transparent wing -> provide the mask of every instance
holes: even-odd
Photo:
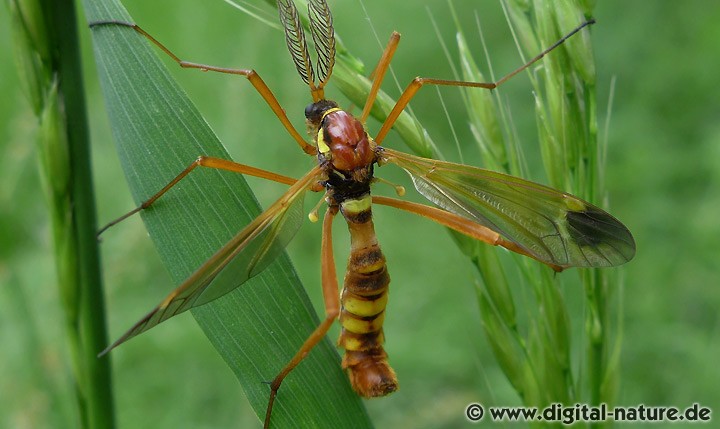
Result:
[[[635,242],[629,230],[619,221],[601,209],[569,194],[541,185],[511,176],[474,167],[418,157],[382,147],[380,154],[383,160],[400,166],[410,175],[417,190],[430,201],[451,212],[498,232],[506,239],[516,244],[533,256],[541,261],[562,267],[600,267],[620,265],[632,259],[635,253]]]
[[[178,287],[173,291],[155,308],[139,321],[120,338],[101,353],[101,356],[120,344],[137,335],[178,314],[216,299],[235,289],[265,269],[284,249],[302,224],[303,218],[303,198],[308,188],[320,175],[320,167],[315,167],[294,185],[278,200],[230,240]]]

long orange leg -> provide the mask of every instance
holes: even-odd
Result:
[[[90,28],[105,25],[116,25],[130,27],[153,43],[182,67],[242,76],[246,77],[257,91],[263,98],[278,118],[289,133],[306,154],[316,155],[316,151],[315,147],[307,143],[304,139],[293,126],[287,116],[284,110],[272,92],[259,75],[253,69],[236,69],[219,67],[186,61],[182,60],[165,46],[136,24],[122,21],[110,20],[96,21],[89,24]]]
[[[253,176],[270,180],[289,185],[295,184],[296,179],[281,175],[268,171],[226,160],[214,157],[200,156],[157,193],[152,196],[136,208],[105,225],[97,233],[98,236],[110,227],[122,221],[132,215],[150,206],[159,198],[184,178],[193,170],[197,167],[205,167],[229,171]]]
[[[381,144],[389,131],[401,113],[420,88],[424,85],[428,84],[433,85],[465,87],[475,87],[489,89],[495,89],[511,78],[529,67],[583,28],[594,23],[594,18],[583,23],[525,64],[496,81],[487,83],[447,80],[430,78],[416,77],[406,88],[399,98],[394,107],[386,119],[377,135],[374,139],[377,144]]]
[[[338,318],[340,307],[337,276],[335,266],[332,247],[332,222],[338,210],[337,207],[328,207],[323,222],[321,248],[321,263],[322,287],[326,316],[320,325],[314,330],[291,360],[271,382],[271,391],[264,423],[264,429],[269,428],[271,414],[274,401],[281,384],[284,379],[308,354],[325,336],[332,324]]]
[[[396,32],[393,32],[373,72],[371,73],[372,85],[360,118],[361,123],[365,123],[376,98],[378,91],[391,62],[400,40],[400,34]]]
[[[470,237],[484,242],[494,246],[500,246],[519,254],[527,256],[537,260],[547,265],[557,272],[562,271],[565,267],[541,261],[524,249],[513,242],[506,240],[498,233],[488,228],[448,211],[434,207],[386,197],[378,196],[372,196],[372,203],[389,206],[407,211],[422,216]]]

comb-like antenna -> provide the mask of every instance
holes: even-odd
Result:
[[[308,14],[310,22],[310,30],[317,54],[317,60],[316,69],[319,81],[318,88],[322,89],[329,79],[334,65],[335,57],[335,42],[332,16],[328,6],[325,0],[310,0],[308,4]]]
[[[298,11],[292,0],[278,0],[278,7],[281,22],[285,31],[286,42],[297,70],[303,81],[308,84],[314,95],[316,91],[314,72],[308,50],[304,32],[302,28]]]

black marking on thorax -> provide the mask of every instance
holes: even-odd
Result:
[[[322,183],[329,192],[334,204],[339,205],[348,200],[360,199],[365,196],[370,194],[370,186],[372,179],[374,165],[368,166],[369,174],[367,174],[367,180],[360,181],[353,179],[351,173],[331,169],[328,173],[328,179]]]

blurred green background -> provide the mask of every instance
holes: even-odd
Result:
[[[607,0],[598,3],[592,32],[597,62],[600,124],[604,124],[611,78],[617,78],[608,134],[609,152],[605,181],[612,213],[628,225],[637,240],[638,256],[626,266],[620,292],[623,329],[622,374],[618,405],[638,404],[688,406],[695,402],[720,410],[720,319],[720,243],[720,93],[716,71],[720,63],[720,4],[702,1],[640,3]],[[474,289],[475,273],[441,226],[385,208],[376,209],[376,225],[393,280],[391,301],[386,324],[387,348],[400,379],[401,391],[387,398],[366,402],[377,427],[455,427],[464,424],[464,406],[473,401],[509,406],[520,403],[494,359],[481,331]],[[18,83],[5,13],[0,18],[0,88],[3,98],[0,112],[0,427],[21,428],[66,427],[74,421],[51,249],[49,226],[34,152],[35,122]],[[119,427],[260,427],[235,381],[188,314],[183,315],[113,351]],[[274,91],[299,130],[309,96],[290,63],[281,34],[219,1],[131,1],[124,2],[137,22],[185,59],[228,67],[255,68]],[[440,45],[439,36],[454,55],[455,26],[447,2],[426,0],[412,2],[331,2],[337,30],[348,48],[372,68],[391,30],[401,31],[403,39],[393,65],[401,87],[414,76],[451,77],[453,73]],[[310,165],[248,83],[242,79],[173,69],[173,73],[237,160],[297,177]],[[138,219],[132,219],[105,234],[102,246],[111,337],[115,338],[162,298],[171,285]],[[84,48],[99,218],[104,223],[133,207],[114,149],[94,69],[87,28],[80,28]],[[516,67],[520,61],[498,2],[458,0],[453,2],[477,59],[483,58],[475,21],[480,20],[496,75]],[[532,180],[544,181],[535,150],[535,122],[529,81],[521,74],[500,90],[513,109],[513,123],[527,148]],[[317,307],[321,306],[319,282],[319,224],[306,224],[288,250]],[[458,159],[455,141],[434,89],[423,89],[411,106],[448,158]],[[470,136],[456,90],[441,90],[460,143]],[[249,180],[265,205],[282,193],[283,186]],[[348,242],[340,223],[336,224],[336,257],[342,267]],[[575,329],[582,329],[582,308],[570,309]],[[462,150],[466,160],[477,160],[476,150],[466,144]],[[582,302],[582,291],[566,290],[570,301]],[[390,78],[384,86],[392,95],[400,92]],[[401,181],[402,175],[382,169],[382,176]],[[344,102],[331,83],[326,94]],[[392,133],[385,144],[394,146]]]

